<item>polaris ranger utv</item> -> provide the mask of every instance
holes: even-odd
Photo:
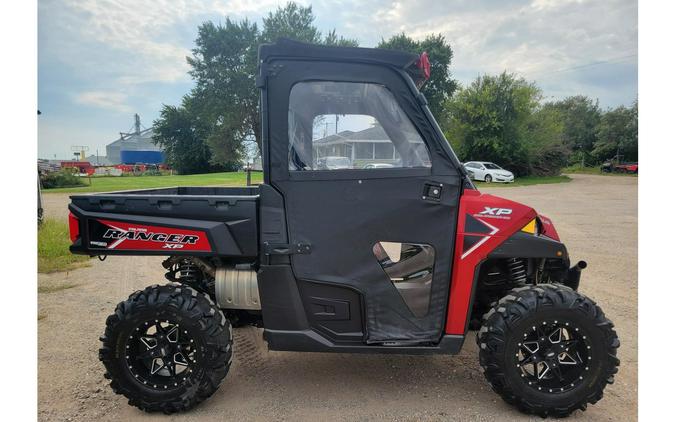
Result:
[[[359,353],[458,354],[471,328],[476,329],[480,364],[492,389],[520,410],[544,416],[564,416],[598,401],[617,371],[619,341],[611,323],[592,300],[577,292],[583,261],[571,267],[568,253],[551,221],[528,206],[477,191],[435,121],[419,88],[430,75],[429,57],[378,49],[325,47],[281,40],[260,47],[257,84],[261,92],[264,184],[254,187],[185,187],[71,196],[70,217],[71,252],[93,256],[122,255],[164,255],[169,285],[155,285],[129,295],[107,319],[100,354],[112,389],[143,410],[169,413],[188,409],[212,395],[230,368],[233,351],[232,325],[252,324],[262,327],[269,349],[285,351]],[[323,157],[345,157],[344,166],[320,166]]]

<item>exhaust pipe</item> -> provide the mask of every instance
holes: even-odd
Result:
[[[582,270],[586,268],[587,266],[587,265],[586,261],[581,260],[572,268],[579,268],[577,269]]]
[[[576,265],[568,269],[567,273],[566,278],[563,284],[571,288],[576,291],[578,289],[580,282],[581,271],[587,267],[587,263],[581,259]]]

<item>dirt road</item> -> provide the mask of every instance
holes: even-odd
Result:
[[[52,293],[39,294],[39,312],[43,317],[39,322],[38,403],[40,420],[107,421],[117,420],[174,421],[273,420],[508,420],[541,420],[522,415],[504,403],[487,385],[477,363],[477,352],[472,332],[459,356],[373,356],[340,354],[268,352],[258,330],[251,328],[235,330],[235,358],[230,373],[212,398],[189,413],[170,416],[145,414],[127,405],[123,397],[112,393],[102,375],[103,369],[97,358],[98,340],[106,317],[118,302],[134,290],[165,281],[158,257],[110,257],[104,262],[94,261],[92,266],[67,273],[39,275],[40,284],[77,283],[77,287]],[[590,263],[582,278],[581,291],[598,301],[615,324],[622,343],[619,352],[621,367],[615,383],[605,390],[605,398],[586,412],[576,412],[571,418],[598,421],[637,420],[637,178],[576,175],[571,183],[482,190],[531,205],[551,218],[575,259],[583,259]],[[64,218],[67,195],[46,194],[47,214]]]

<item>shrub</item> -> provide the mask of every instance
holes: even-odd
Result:
[[[161,176],[164,174],[158,169],[149,169],[142,173],[143,176]]]
[[[563,167],[565,167],[569,157],[569,149],[565,146],[558,144],[547,145],[537,150],[531,152],[530,163],[530,174],[536,176],[555,176],[560,174]]]
[[[87,185],[81,180],[81,178],[73,174],[72,172],[65,169],[62,169],[61,171],[48,173],[41,176],[42,187],[45,189],[59,188],[66,187],[74,187],[83,186]]]

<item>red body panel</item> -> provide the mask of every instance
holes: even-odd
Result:
[[[540,214],[538,216],[542,224],[541,230],[541,234],[546,236],[557,241],[560,241],[560,238],[551,220],[547,217]]]
[[[111,220],[97,219],[98,222],[110,228],[103,237],[108,244],[107,249],[144,251],[151,250],[176,249],[183,251],[208,252],[212,251],[207,235],[204,231],[182,229],[159,226],[144,225]]]
[[[519,203],[487,194],[482,194],[476,190],[466,190],[460,199],[454,259],[447,318],[445,330],[447,334],[453,334],[464,335],[468,317],[475,272],[478,264],[496,247],[535,218],[537,214],[535,210]]]

